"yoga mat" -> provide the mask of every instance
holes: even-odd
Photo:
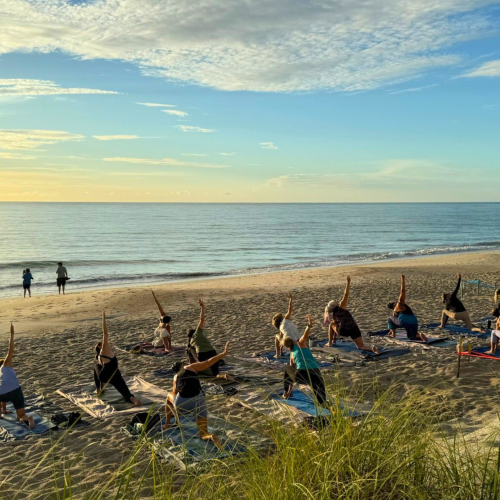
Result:
[[[183,347],[173,345],[171,352],[166,352],[163,346],[159,347],[150,346],[146,346],[142,343],[136,343],[134,344],[129,344],[125,346],[116,346],[116,349],[122,352],[137,355],[142,355],[154,357],[163,357],[177,354],[183,352]],[[142,352],[132,352],[136,346],[141,346],[143,350]]]
[[[464,326],[449,324],[443,329],[439,331],[448,332],[451,334],[464,334],[475,337],[480,338],[490,338],[490,334],[485,332],[476,332],[470,330]],[[424,324],[420,326],[423,328],[432,329],[438,329],[440,323],[432,323],[430,324]]]
[[[281,403],[295,408],[313,417],[330,417],[331,413],[329,409],[320,406],[316,406],[313,399],[299,390],[294,389],[293,394],[290,398],[284,399],[281,395],[275,394],[271,396],[272,399]],[[342,406],[341,408],[345,417],[359,417],[358,413],[354,411],[345,410]]]
[[[399,349],[387,347],[379,347],[380,352],[377,354],[371,351],[360,351],[354,343],[350,341],[338,341],[330,347],[327,347],[328,340],[325,339],[314,344],[319,347],[331,348],[334,351],[338,351],[358,355],[366,360],[376,360],[385,359],[410,353],[410,349]]]
[[[87,413],[95,418],[106,418],[127,415],[148,410],[154,403],[164,404],[168,393],[168,389],[160,389],[138,377],[126,377],[125,380],[132,394],[141,401],[142,406],[136,406],[125,401],[115,388],[109,385],[101,395],[98,395],[94,385],[87,384],[56,391],[57,393],[66,398],[79,407]]]
[[[431,345],[446,342],[451,339],[445,338],[428,337],[428,340],[425,342],[421,340],[415,340],[409,339],[405,332],[397,331],[395,338],[388,336],[389,330],[379,330],[379,331],[367,333],[370,337],[376,336],[385,337],[388,341],[394,340],[400,342],[405,342],[417,344],[427,345]]]
[[[15,409],[11,403],[7,403],[7,410],[13,411],[11,414],[2,414],[0,421],[0,441],[6,442],[9,441],[26,439],[31,436],[43,434],[48,432],[56,426],[44,418],[37,414],[27,410],[27,414],[33,418],[36,424],[34,429],[30,430],[25,424],[18,421],[16,417]]]
[[[249,357],[241,356],[235,358],[239,359],[243,361],[254,362],[259,364],[263,366],[275,367],[279,367],[283,365],[290,365],[290,353],[288,352],[280,357],[275,359],[275,351],[268,351],[270,352],[260,353],[255,356],[247,356]],[[319,368],[324,368],[333,366],[333,363],[316,360]]]

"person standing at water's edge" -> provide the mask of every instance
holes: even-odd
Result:
[[[26,292],[30,293],[29,294],[29,297],[31,297],[31,291],[30,287],[31,285],[31,281],[34,279],[31,273],[29,268],[28,268],[23,271],[23,281],[24,297],[26,297]]]
[[[56,270],[57,280],[57,284],[59,295],[61,292],[61,286],[62,288],[63,295],[65,292],[65,284],[68,278],[68,276],[66,268],[64,267],[62,262],[58,262],[58,266]]]

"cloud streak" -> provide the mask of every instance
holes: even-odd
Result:
[[[500,60],[493,60],[495,61],[490,61],[467,73],[461,76],[466,77],[500,77]]]
[[[262,149],[275,150],[279,149],[278,148],[273,142],[261,142],[260,145]]]
[[[74,95],[97,94],[118,94],[118,92],[106,90],[83,88],[70,88],[62,87],[50,80],[24,79],[0,79],[0,96],[36,96],[59,95]]]
[[[166,110],[162,110],[163,112],[173,116],[184,117],[188,116],[188,113],[183,111],[177,110],[168,109]]]
[[[175,105],[167,104],[153,103],[145,102],[147,103],[140,102],[136,102],[136,104],[148,107],[165,107],[169,108],[176,107]]]
[[[102,141],[124,140],[132,140],[137,139],[140,137],[136,135],[94,135],[93,138]]]
[[[9,130],[4,129],[0,129],[0,149],[9,150],[30,150],[35,149],[43,145],[50,145],[62,142],[75,141],[80,141],[84,139],[83,135],[70,133],[65,131],[45,130],[17,130],[13,129]]]
[[[216,131],[213,129],[202,128],[198,126],[197,126],[178,125],[175,127],[183,132],[196,133],[212,133]]]
[[[229,166],[209,163],[187,162],[175,159],[170,158],[154,159],[132,158],[124,157],[112,157],[110,158],[103,158],[103,161],[110,162],[129,163],[136,164],[151,165],[155,165],[175,167],[183,167],[202,168],[217,169],[230,168]]]
[[[193,0],[189,2],[159,2],[155,0],[104,0],[82,3],[40,0],[2,0],[0,54],[18,51],[62,51],[82,59],[113,59],[135,64],[147,75],[230,91],[286,92],[320,90],[357,91],[377,88],[385,84],[403,81],[436,67],[456,64],[463,58],[450,53],[450,47],[467,40],[483,37],[492,31],[491,20],[479,10],[499,0],[419,0],[392,2],[385,0],[319,0],[311,2],[300,0]]]

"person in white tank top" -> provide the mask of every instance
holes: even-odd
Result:
[[[275,337],[276,358],[279,358],[282,354],[283,339],[287,338],[291,338],[297,343],[301,337],[301,335],[296,326],[291,320],[291,316],[293,311],[293,297],[290,293],[289,298],[288,310],[285,316],[280,313],[276,314],[272,319],[272,325],[280,331]]]

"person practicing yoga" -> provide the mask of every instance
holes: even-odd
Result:
[[[338,336],[345,337],[350,337],[354,342],[359,350],[371,351],[378,355],[380,353],[375,346],[371,347],[363,343],[362,334],[356,322],[351,314],[347,309],[351,280],[350,276],[346,277],[346,285],[343,298],[341,302],[330,301],[325,308],[324,317],[324,324],[329,328],[328,335],[328,341],[327,345],[331,347],[333,343],[335,343]]]
[[[427,337],[422,333],[418,333],[418,319],[406,302],[406,291],[405,276],[401,275],[401,288],[400,295],[397,302],[388,302],[387,307],[393,311],[393,315],[388,320],[388,325],[389,331],[388,336],[396,338],[396,328],[404,328],[410,340],[420,340],[427,342]]]
[[[446,308],[442,312],[441,322],[438,328],[445,328],[449,318],[463,322],[470,331],[482,332],[482,329],[474,326],[466,309],[463,304],[457,296],[461,283],[461,275],[460,272],[457,276],[458,280],[455,289],[452,294],[442,294],[442,301]]]
[[[171,317],[165,313],[161,305],[157,299],[153,290],[151,289],[152,294],[157,306],[160,313],[160,318],[158,327],[155,330],[152,345],[156,347],[160,347],[164,346],[166,352],[170,352],[172,350],[171,339],[171,326],[170,328]]]
[[[275,314],[272,319],[272,325],[280,332],[275,337],[275,345],[276,353],[275,358],[278,358],[282,356],[282,349],[283,345],[282,340],[286,338],[290,338],[296,342],[301,338],[301,335],[295,324],[291,321],[291,317],[293,310],[293,297],[290,293],[289,298],[288,310],[285,316],[280,313]]]
[[[106,322],[105,312],[103,309],[102,319],[103,340],[95,346],[96,355],[95,356],[94,380],[98,394],[103,392],[108,384],[112,385],[123,397],[126,401],[140,407],[142,402],[132,395],[125,382],[118,367],[118,360],[113,350],[110,345]]]
[[[35,423],[32,417],[27,415],[25,409],[25,402],[23,392],[13,368],[14,344],[14,327],[11,322],[10,331],[10,338],[8,354],[5,359],[0,359],[0,415],[10,413],[7,409],[6,405],[10,402],[15,408],[17,420],[23,423],[31,429],[34,429]]]
[[[208,414],[206,404],[205,396],[202,389],[198,373],[208,370],[213,366],[218,364],[220,360],[227,356],[230,343],[227,342],[223,353],[216,355],[205,361],[185,364],[179,361],[174,364],[172,368],[175,374],[173,382],[173,389],[168,395],[165,408],[166,414],[166,423],[163,427],[166,431],[170,426],[172,416],[189,417],[194,416],[200,438],[204,440],[211,440],[216,446],[221,447],[222,443],[216,435],[208,433]]]
[[[26,296],[27,291],[29,293],[29,297],[31,297],[31,288],[30,290],[31,285],[31,281],[34,279],[31,272],[29,268],[28,268],[23,271],[23,281],[24,299]]]
[[[500,337],[500,314],[497,312],[495,328],[491,330],[491,341],[490,350],[485,352],[487,353],[485,354],[495,354],[495,353],[497,349]]]
[[[294,378],[296,383],[310,386],[319,405],[325,406],[327,402],[325,384],[317,363],[308,345],[308,340],[312,325],[311,315],[307,315],[308,324],[303,334],[297,342],[290,337],[285,337],[282,341],[283,345],[289,349],[291,353],[289,366],[285,367],[284,380],[284,393],[283,397],[287,399],[293,395],[293,388]]]

